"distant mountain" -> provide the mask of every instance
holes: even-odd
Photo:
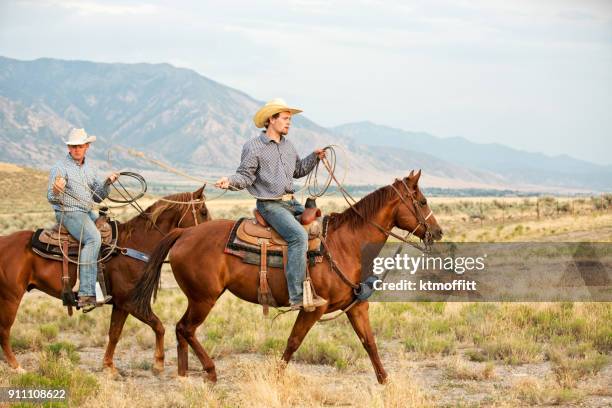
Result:
[[[109,149],[113,149],[112,166],[140,170],[150,177],[171,177],[148,163],[128,155],[117,146],[131,147],[186,171],[210,179],[233,172],[239,163],[242,144],[259,133],[252,123],[252,115],[263,103],[238,90],[225,86],[188,69],[177,68],[167,64],[113,64],[45,59],[24,62],[0,56],[0,160],[46,169],[66,152],[61,140],[72,126],[83,127],[98,138],[90,152],[92,159],[99,161],[102,167],[109,167]],[[330,129],[323,128],[302,115],[297,115],[289,136],[301,154],[307,154],[315,148],[331,144],[343,145],[338,166],[341,172],[348,165],[346,184],[383,184],[408,173],[410,169],[423,168],[423,185],[431,187],[516,189],[554,191],[608,188],[611,180],[605,168],[568,158],[569,171],[560,171],[554,158],[545,161],[546,156],[521,152],[499,145],[488,149],[461,139],[441,139],[425,134],[415,134],[367,123],[352,124]],[[514,171],[513,163],[529,163],[533,158],[542,163]],[[571,174],[580,174],[588,180],[577,178]]]
[[[356,143],[373,146],[383,146],[407,149],[432,155],[447,162],[462,166],[489,171],[501,175],[509,182],[540,185],[556,185],[562,187],[581,187],[608,190],[612,189],[612,166],[604,166],[573,158],[566,155],[550,156],[540,153],[525,152],[496,143],[485,144],[475,143],[461,137],[441,138],[422,132],[411,132],[365,121],[341,125],[330,129],[340,134],[352,138]]]

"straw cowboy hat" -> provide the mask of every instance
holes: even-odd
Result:
[[[64,140],[65,144],[70,145],[80,145],[90,143],[96,141],[96,136],[92,136],[87,134],[83,128],[73,128],[70,132],[67,140]]]
[[[287,111],[293,114],[298,114],[302,112],[302,110],[294,108],[289,107],[284,100],[280,98],[276,98],[269,101],[261,108],[256,113],[253,118],[254,123],[257,128],[261,128],[265,126],[266,121],[272,116],[278,113]]]

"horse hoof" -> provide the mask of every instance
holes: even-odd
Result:
[[[16,366],[18,367],[14,368],[15,373],[20,374],[24,374],[28,372],[23,368],[20,366]]]
[[[115,379],[119,377],[120,377],[119,371],[113,366],[106,366],[108,367],[104,367],[103,372],[111,379]]]
[[[207,380],[213,383],[216,383],[217,381],[217,376],[215,371],[212,371],[207,373]]]
[[[162,362],[160,363],[154,363],[152,370],[155,375],[159,375],[163,373],[164,371],[164,363]]]

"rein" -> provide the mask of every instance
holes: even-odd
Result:
[[[165,235],[161,230],[156,224],[149,214],[144,211],[144,210],[136,200],[141,197],[132,197],[129,192],[121,182],[117,178],[118,183],[124,191],[125,195],[116,187],[114,183],[111,184],[115,190],[119,193],[126,203],[133,207],[139,214],[148,219],[148,220],[153,226],[160,234]],[[146,192],[146,186],[145,189]]]
[[[336,183],[345,200],[351,209],[365,221],[372,225],[387,236],[391,236],[424,252],[429,250],[432,239],[428,224],[426,222],[433,214],[432,210],[424,217],[421,211],[421,205],[416,198],[416,190],[411,190],[403,179],[400,179],[406,190],[412,202],[412,208],[402,193],[391,183],[391,187],[397,195],[402,203],[413,213],[417,221],[417,226],[403,237],[398,235],[365,217],[355,206],[357,202],[337,179],[333,168],[325,157],[322,161],[330,176],[329,182],[326,183],[322,193],[326,191],[332,179]],[[353,283],[340,268],[334,260],[328,245],[324,237],[320,233],[319,237],[325,250],[325,254],[329,261],[330,269],[334,271],[339,278],[356,293],[361,288],[360,284]],[[425,235],[423,241],[424,245],[423,247],[411,241],[408,241],[408,237],[416,232],[419,227],[425,228]],[[335,319],[344,314],[358,303],[359,299],[355,298],[347,307],[341,309],[339,313],[331,317],[319,319],[319,322],[327,322]],[[401,247],[397,247],[396,254],[401,250]],[[333,151],[333,147],[328,147],[329,151]]]
[[[412,211],[416,218],[418,223],[416,228],[405,237],[395,234],[392,230],[388,230],[376,223],[370,220],[357,210],[355,206],[357,202],[337,179],[327,160],[324,158],[322,161],[332,178],[336,183],[345,200],[351,209],[365,221],[377,228],[381,232],[387,236],[391,236],[423,252],[427,252],[431,244],[431,236],[429,232],[429,227],[425,221],[432,216],[432,211],[424,218],[420,211],[420,205],[415,197],[416,191],[410,189],[403,180],[401,180],[412,200],[413,204],[413,208],[411,208],[401,192],[391,184],[391,186],[398,196],[404,205]],[[422,224],[425,229],[425,240],[423,240],[425,246],[421,246],[411,241],[407,240],[408,236],[414,233]]]
[[[143,197],[147,187],[146,182],[143,177],[138,174],[131,172],[121,172],[120,175],[125,175],[137,179],[143,187],[141,192],[137,196],[133,196],[120,181],[119,178],[114,182],[110,184],[117,192],[123,200],[108,198],[109,200],[123,204],[118,206],[102,206],[96,203],[92,203],[92,207],[109,208],[117,208],[129,205],[135,209],[140,215],[147,219],[150,223],[161,235],[165,234],[151,217],[151,215],[144,210],[137,200]],[[185,216],[190,208],[196,227],[198,224],[196,204],[202,203],[206,201],[205,199],[194,199],[192,191],[191,193],[191,199],[185,202],[172,200],[161,198],[158,200],[175,204],[185,205],[189,206],[183,214],[178,224],[179,226]],[[78,198],[65,190],[61,194],[68,196],[78,201]],[[85,187],[94,195],[100,198],[95,191],[91,190],[89,186],[85,184]],[[116,183],[120,186],[123,192],[114,184]],[[64,203],[62,199],[61,204],[63,208]],[[76,180],[72,181],[83,184]]]

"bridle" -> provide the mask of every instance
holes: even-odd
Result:
[[[188,205],[178,222],[176,227],[180,227],[181,223],[183,220],[185,216],[190,209],[194,220],[194,226],[198,226],[199,222],[198,223],[197,212],[195,205],[196,202],[205,202],[205,198],[202,198],[202,200],[195,200],[193,196],[193,192],[191,192],[191,197],[189,202],[187,203]]]
[[[423,217],[421,204],[416,197],[416,189],[411,191],[404,179],[396,179],[391,186],[401,201],[414,215],[417,221],[417,226],[403,237],[393,232],[392,229],[387,229],[377,223],[366,218],[355,206],[357,202],[337,179],[332,168],[325,157],[322,162],[337,185],[340,192],[352,211],[359,215],[362,219],[375,227],[380,231],[387,236],[391,236],[423,252],[428,252],[433,244],[433,237],[430,231],[430,227],[426,222],[433,214],[431,208],[427,215]],[[361,288],[361,284],[353,283],[340,268],[333,258],[330,249],[322,233],[319,237],[325,251],[325,255],[329,262],[330,270],[335,272],[338,277],[357,294]],[[416,232],[419,227],[423,227],[425,231],[424,237],[421,240],[425,246],[421,246],[414,242],[408,241],[408,237]],[[341,313],[333,317],[326,319],[322,319],[319,321],[327,321],[335,319],[353,307],[359,301],[356,297],[347,307],[343,308]],[[412,208],[406,198],[399,189],[394,186],[394,183],[399,180],[403,184],[406,189],[408,197],[412,203]],[[400,245],[396,251],[396,256],[401,249]]]
[[[326,158],[323,158],[322,161],[324,165],[337,185],[343,197],[351,209],[365,221],[372,225],[387,236],[391,236],[423,252],[428,252],[433,244],[433,235],[431,234],[430,227],[426,222],[432,215],[431,209],[427,216],[423,216],[421,209],[421,204],[416,198],[416,190],[411,190],[408,186],[404,179],[397,179],[405,186],[408,197],[412,202],[412,207],[400,190],[392,184],[390,185],[397,195],[402,203],[413,213],[417,221],[417,225],[412,231],[407,233],[404,237],[393,232],[392,229],[387,229],[375,222],[365,217],[355,206],[357,201],[342,185],[337,179],[332,168]],[[414,234],[420,226],[425,229],[423,238],[420,238],[424,245],[422,246],[412,241],[408,240],[409,236]]]
[[[392,184],[390,185],[402,202],[414,215],[417,222],[416,227],[403,238],[407,238],[411,235],[414,235],[419,227],[423,227],[424,231],[424,236],[422,240],[428,249],[433,244],[433,236],[430,230],[430,226],[426,221],[431,217],[433,213],[431,209],[427,215],[423,217],[422,208],[423,204],[416,198],[416,189],[411,190],[404,179],[397,179],[394,181],[400,181],[407,191],[408,195],[412,202],[412,208],[402,193]]]

